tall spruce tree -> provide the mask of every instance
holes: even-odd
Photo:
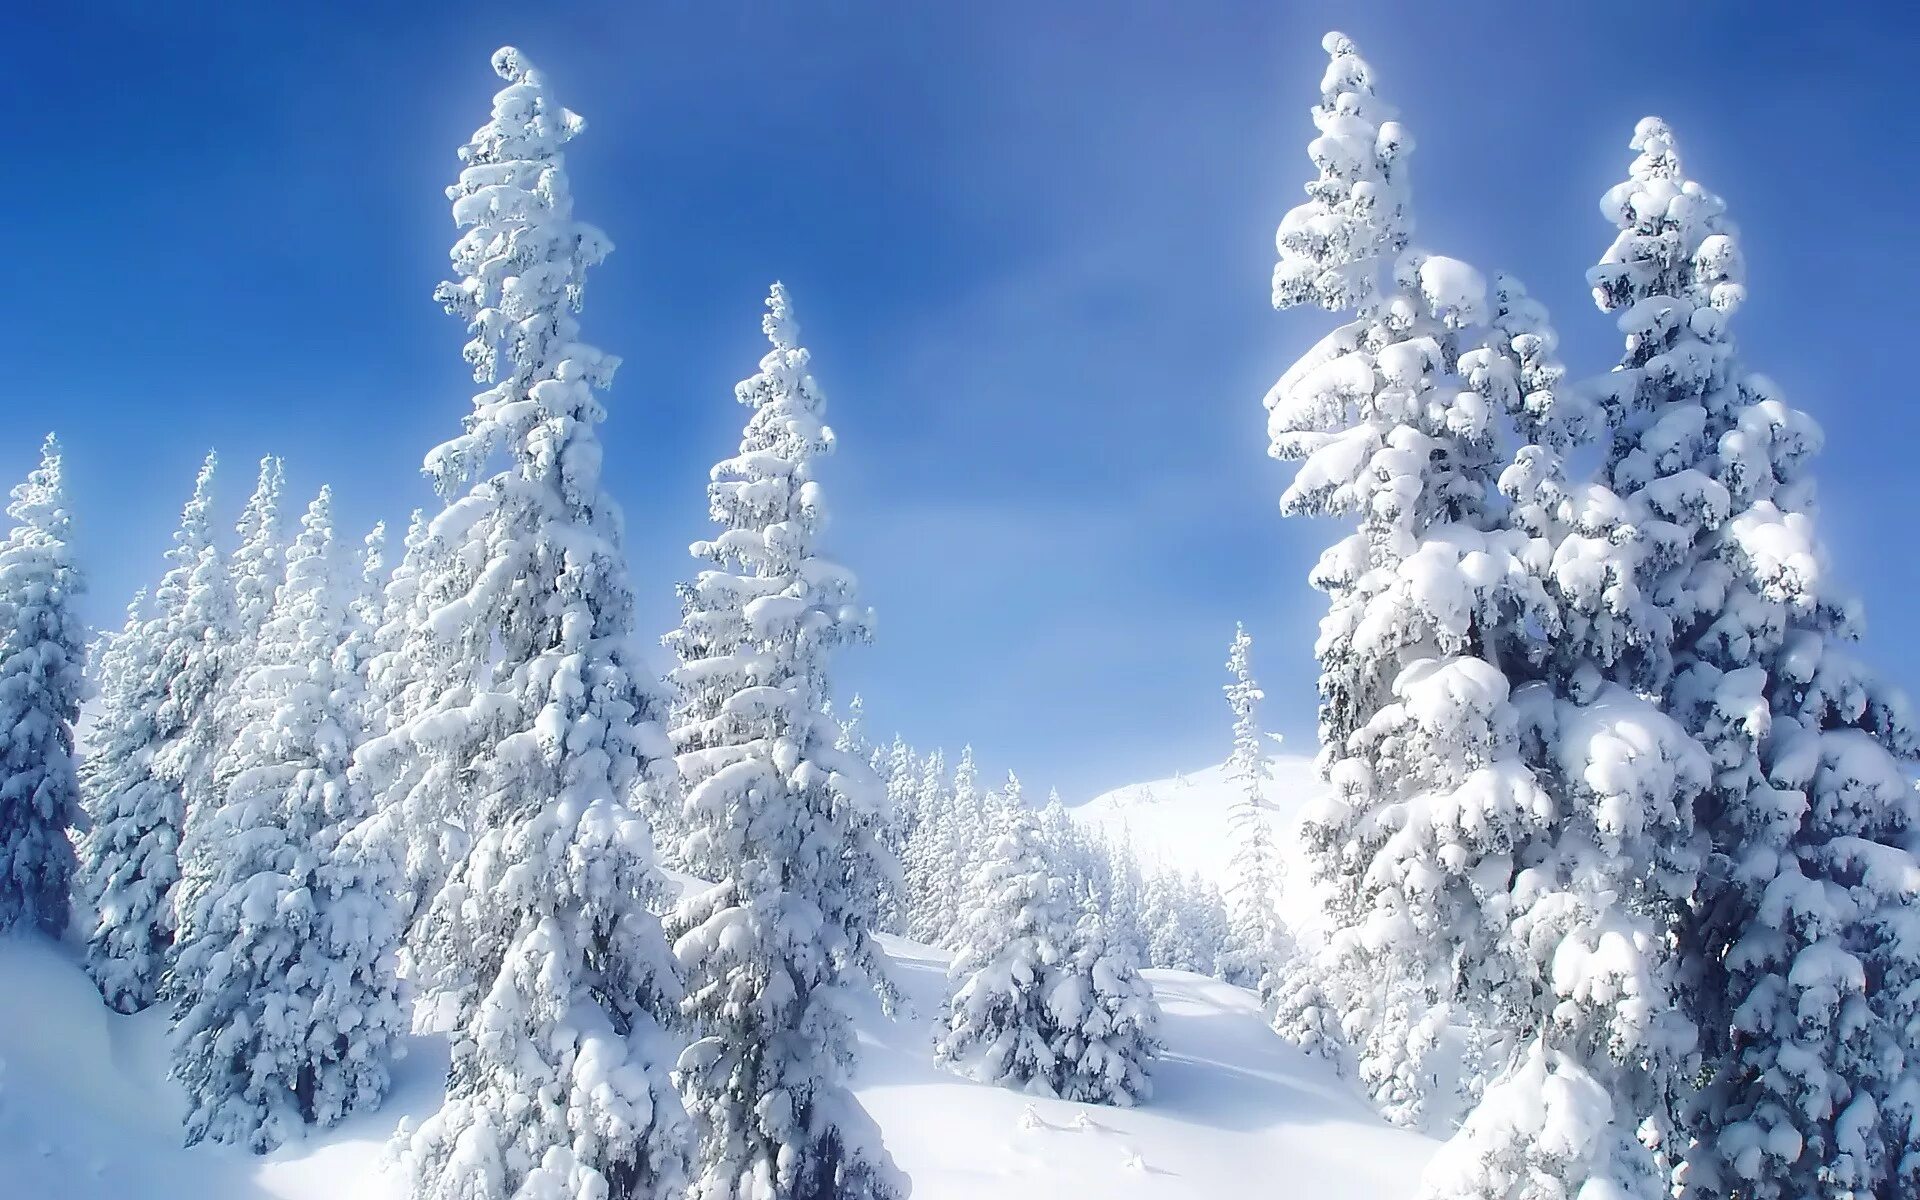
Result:
[[[85,585],[70,548],[72,520],[57,440],[50,433],[41,446],[39,465],[12,492],[6,515],[15,523],[0,548],[0,934],[16,927],[36,928],[56,937],[67,927],[75,857],[69,834],[81,814],[73,735],[82,697],[85,633],[75,607]]]
[[[1920,864],[1914,861],[1915,795],[1901,764],[1917,752],[1906,699],[1879,681],[1849,647],[1860,631],[1859,607],[1835,585],[1818,532],[1811,461],[1821,446],[1820,428],[1738,360],[1730,324],[1745,295],[1743,255],[1722,201],[1686,175],[1671,129],[1650,117],[1636,127],[1630,176],[1602,201],[1619,234],[1592,278],[1601,308],[1615,314],[1629,350],[1605,389],[1616,424],[1607,468],[1638,526],[1658,532],[1634,580],[1658,613],[1649,641],[1668,705],[1712,752],[1715,774],[1697,809],[1709,856],[1682,930],[1687,1002],[1701,1032],[1706,1087],[1686,1105],[1692,1144],[1681,1178],[1683,1195],[1718,1200],[1776,1200],[1805,1196],[1892,1197],[1920,1190],[1920,1063],[1912,1046],[1920,1009]]]
[[[830,653],[840,646],[869,638],[870,612],[856,603],[854,575],[818,552],[827,514],[815,467],[835,444],[784,287],[774,284],[762,325],[772,347],[735,395],[751,412],[737,454],[714,466],[708,500],[720,534],[691,548],[713,565],[682,590],[685,618],[668,640],[682,662],[674,674],[681,698],[672,739],[685,785],[686,865],[715,885],[688,898],[675,914],[676,950],[688,986],[683,1012],[699,1036],[681,1058],[678,1079],[702,1141],[693,1194],[713,1200],[902,1196],[908,1189],[847,1086],[856,1058],[851,1006],[864,990],[891,996],[876,941],[879,896],[899,872],[881,837],[886,794],[879,778],[828,713]]]
[[[235,599],[236,658],[242,663],[234,668],[237,676],[251,656],[253,643],[268,620],[283,573],[282,560],[285,550],[280,509],[284,483],[283,461],[272,455],[262,458],[255,488],[244,508],[236,527],[237,543],[230,567]]]
[[[217,757],[212,796],[184,847],[176,956],[169,989],[178,1010],[173,1035],[173,1074],[188,1091],[187,1142],[209,1137],[264,1153],[298,1136],[305,1125],[328,1126],[384,1097],[393,1045],[403,1026],[394,971],[397,922],[389,892],[393,865],[350,839],[372,810],[369,796],[348,774],[349,756],[361,733],[363,692],[346,645],[353,621],[352,596],[333,575],[331,493],[323,488],[306,512],[251,658],[227,704],[238,731]]]
[[[1227,764],[1227,775],[1238,791],[1231,817],[1234,844],[1227,893],[1232,924],[1232,942],[1228,970],[1229,980],[1255,989],[1266,1006],[1274,1001],[1285,954],[1285,934],[1277,910],[1281,865],[1273,845],[1264,788],[1270,772],[1257,709],[1264,695],[1251,674],[1251,639],[1242,626],[1237,626],[1226,667],[1232,679],[1223,689],[1234,716],[1232,753]]]
[[[1433,1111],[1433,1071],[1419,1060],[1443,1021],[1501,1032],[1507,1069],[1427,1174],[1427,1195],[1505,1197],[1516,1180],[1547,1178],[1570,1194],[1588,1184],[1646,1197],[1658,1190],[1676,1093],[1684,1089],[1693,1030],[1678,1008],[1672,933],[1699,864],[1689,805],[1706,778],[1706,758],[1684,729],[1625,684],[1614,643],[1563,621],[1564,584],[1623,573],[1606,555],[1562,560],[1533,508],[1553,500],[1551,444],[1512,445],[1576,423],[1550,384],[1552,339],[1541,314],[1509,280],[1492,293],[1465,265],[1401,249],[1390,289],[1364,279],[1406,241],[1405,135],[1378,106],[1367,70],[1346,39],[1333,34],[1312,156],[1322,175],[1281,228],[1275,301],[1354,309],[1360,317],[1309,353],[1269,396],[1276,454],[1304,460],[1284,503],[1289,512],[1359,515],[1360,530],[1323,556],[1314,576],[1332,603],[1320,640],[1322,761],[1335,790],[1306,824],[1317,872],[1332,888],[1330,974],[1363,1079],[1391,1116],[1416,1124]],[[1603,486],[1565,499],[1604,514],[1619,510]],[[1631,598],[1597,589],[1612,611],[1630,612]],[[1590,515],[1561,508],[1563,528]]]
[[[1528,651],[1508,646],[1523,617],[1552,621],[1513,541],[1493,527],[1499,413],[1469,377],[1485,351],[1486,296],[1481,276],[1465,264],[1408,250],[1412,217],[1406,175],[1411,139],[1374,92],[1370,69],[1341,34],[1324,41],[1330,57],[1309,154],[1321,174],[1280,227],[1273,299],[1278,308],[1309,302],[1357,314],[1292,368],[1267,397],[1274,455],[1302,462],[1281,504],[1287,515],[1353,516],[1359,527],[1323,554],[1311,581],[1330,597],[1319,640],[1321,766],[1332,792],[1307,813],[1304,831],[1314,872],[1329,887],[1333,937],[1327,963],[1371,1091],[1421,1074],[1400,1061],[1412,1047],[1395,1015],[1448,999],[1465,964],[1487,951],[1474,869],[1517,839],[1516,822],[1543,826],[1548,805],[1522,763],[1503,663]],[[1391,1115],[1410,1121],[1420,1099],[1402,1090]],[[1476,823],[1468,806],[1490,810],[1491,823]],[[1434,945],[1455,947],[1453,960],[1433,952]]]
[[[421,1199],[500,1200],[513,1196],[675,1195],[688,1158],[686,1123],[667,1074],[674,1050],[661,1025],[681,996],[671,954],[649,903],[660,890],[647,823],[627,802],[643,777],[671,787],[672,763],[659,718],[663,705],[631,639],[633,602],[621,546],[622,517],[601,486],[600,398],[619,360],[581,341],[576,311],[588,270],[610,250],[604,234],[574,218],[562,150],[584,123],[553,100],[545,78],[511,47],[492,58],[506,85],[494,98],[492,116],[460,151],[465,166],[449,192],[461,236],[450,253],[457,278],[435,294],[471,331],[465,357],[482,383],[462,433],[429,453],[426,469],[447,504],[426,531],[417,577],[426,612],[412,656],[433,684],[396,729],[368,746],[381,783],[403,780],[404,795],[382,797],[383,822],[416,822],[409,844],[454,822],[465,833],[458,855],[426,897],[410,948],[424,1026],[452,1033],[445,1105],[413,1132],[402,1158]]]
[[[212,741],[209,720],[233,612],[223,562],[211,539],[211,490],[216,459],[206,456],[167,558],[170,564],[147,615],[137,601],[101,662],[101,715],[82,775],[82,792],[92,824],[80,848],[79,886],[91,915],[85,963],[108,1004],[119,1012],[135,1012],[154,1002],[170,953],[175,925],[173,906],[189,780],[198,780]]]

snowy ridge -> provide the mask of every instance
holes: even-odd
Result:
[[[1307,1058],[1270,1033],[1251,994],[1217,981],[1179,972],[1147,971],[1162,1007],[1167,1052],[1156,1069],[1154,1099],[1142,1109],[1116,1109],[1038,1098],[961,1079],[933,1065],[930,1028],[945,987],[946,954],[898,939],[882,938],[911,1010],[890,1022],[871,1003],[860,1010],[861,1063],[854,1079],[856,1096],[879,1123],[894,1160],[913,1178],[915,1200],[1028,1200],[1080,1194],[1107,1200],[1201,1200],[1243,1193],[1249,1180],[1285,1178],[1294,1194],[1350,1200],[1395,1200],[1410,1195],[1435,1142],[1385,1125],[1323,1064]],[[395,1089],[381,1108],[260,1158],[212,1143],[186,1150],[181,1144],[182,1093],[166,1078],[165,1011],[156,1008],[128,1018],[106,1010],[68,949],[31,935],[0,939],[0,1177],[9,1195],[85,1200],[401,1200],[405,1176],[387,1168],[387,1140],[404,1118],[417,1126],[440,1102],[447,1053],[438,1038],[414,1038],[395,1071]]]

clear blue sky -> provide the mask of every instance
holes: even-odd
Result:
[[[827,471],[836,555],[860,573],[879,614],[879,643],[844,656],[843,689],[864,691],[877,728],[928,745],[974,741],[987,765],[1077,795],[1219,760],[1229,747],[1219,668],[1236,618],[1253,630],[1273,727],[1311,748],[1316,596],[1303,577],[1335,528],[1277,517],[1286,469],[1265,457],[1263,391],[1331,321],[1268,308],[1273,226],[1297,199],[1327,27],[1355,36],[1419,141],[1414,175],[1423,244],[1522,277],[1553,309],[1575,368],[1604,370],[1616,341],[1581,280],[1609,239],[1596,198],[1624,172],[1634,120],[1652,111],[1675,123],[1696,174],[1727,197],[1746,235],[1753,298],[1738,320],[1749,358],[1825,425],[1825,524],[1839,573],[1866,598],[1876,658],[1902,684],[1920,684],[1920,640],[1912,636],[1920,420],[1909,376],[1920,164],[1910,148],[1916,21],[1903,7],[1693,3],[1631,13],[1577,5],[673,3],[11,6],[0,20],[10,63],[0,94],[12,163],[0,202],[7,240],[0,474],[20,478],[48,426],[66,441],[96,622],[112,622],[132,589],[153,578],[200,454],[219,447],[226,512],[236,512],[261,453],[281,452],[298,493],[332,481],[349,522],[396,521],[428,497],[417,464],[468,407],[460,328],[430,301],[454,233],[441,191],[496,85],[487,55],[508,41],[526,50],[591,126],[569,155],[579,214],[606,227],[618,248],[588,288],[586,336],[626,359],[610,398],[607,467],[626,511],[645,636],[672,624],[687,542],[705,532],[704,476],[742,421],[730,391],[761,354],[758,307],[772,278],[790,285],[843,448]]]

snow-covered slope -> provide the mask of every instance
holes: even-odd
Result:
[[[1069,810],[1085,826],[1111,838],[1126,837],[1145,865],[1196,873],[1224,886],[1232,851],[1231,812],[1241,797],[1237,784],[1227,778],[1222,764],[1165,779],[1128,785],[1100,795]],[[1296,929],[1313,927],[1316,903],[1305,883],[1307,877],[1294,827],[1304,807],[1324,790],[1310,756],[1276,755],[1269,760],[1270,774],[1263,788],[1263,798],[1287,874],[1282,916]]]
[[[1230,812],[1240,798],[1239,785],[1227,778],[1222,764],[1171,778],[1132,784],[1099,795],[1069,810],[1083,823],[1110,836],[1128,835],[1136,852],[1149,864],[1199,873],[1216,880],[1224,876],[1231,853]],[[1289,832],[1304,805],[1323,790],[1310,756],[1284,755],[1270,758],[1270,775],[1262,790],[1278,845],[1289,846],[1294,840]]]
[[[960,1080],[932,1065],[928,1027],[943,994],[945,955],[914,944],[884,938],[913,1011],[891,1022],[874,1009],[863,1015],[859,1093],[921,1200],[1046,1200],[1069,1195],[1115,1200],[1229,1197],[1281,1189],[1288,1195],[1393,1200],[1409,1195],[1434,1142],[1384,1125],[1328,1070],[1277,1040],[1267,1029],[1250,994],[1183,972],[1147,972],[1165,1009],[1167,1052],[1156,1073],[1157,1095],[1144,1109],[1116,1110],[1035,1098]],[[124,1018],[106,1010],[66,948],[26,935],[0,942],[0,1195],[78,1200],[340,1200],[401,1200],[401,1182],[384,1169],[384,1146],[400,1119],[426,1115],[438,1101],[446,1055],[433,1040],[416,1039],[400,1068],[395,1095],[381,1111],[261,1159],[217,1146],[180,1147],[179,1094],[165,1076],[165,1016],[157,1011]]]

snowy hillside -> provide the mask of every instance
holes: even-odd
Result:
[[[1126,835],[1144,861],[1159,866],[1197,872],[1218,880],[1225,875],[1231,851],[1229,816],[1240,795],[1236,785],[1226,778],[1224,764],[1164,779],[1127,785],[1102,794],[1074,807],[1071,812],[1086,825],[1110,836]],[[1310,756],[1283,755],[1270,758],[1270,775],[1263,790],[1278,845],[1291,843],[1290,830],[1305,804],[1322,790]]]
[[[1115,1200],[1224,1197],[1244,1194],[1250,1179],[1286,1179],[1289,1194],[1350,1200],[1396,1200],[1409,1194],[1434,1142],[1384,1125],[1331,1073],[1272,1036],[1247,992],[1181,972],[1148,972],[1165,1011],[1167,1052],[1156,1073],[1157,1098],[1144,1109],[1118,1110],[1033,1098],[959,1079],[932,1066],[927,1027],[943,993],[944,954],[887,938],[899,981],[916,1011],[891,1022],[872,1009],[862,1015],[859,1096],[880,1124],[897,1162],[914,1178],[916,1200],[1033,1200],[1079,1194]],[[416,1038],[399,1068],[397,1092],[380,1111],[261,1159],[215,1145],[180,1148],[180,1094],[165,1078],[165,1016],[155,1009],[131,1018],[109,1013],[64,948],[30,936],[0,940],[0,1178],[6,1195],[86,1200],[337,1200],[399,1200],[400,1180],[382,1169],[386,1139],[401,1118],[420,1119],[438,1102],[446,1055],[434,1041]]]
[[[1146,865],[1197,873],[1218,884],[1226,880],[1233,843],[1230,824],[1231,810],[1239,800],[1238,787],[1227,778],[1223,764],[1165,779],[1127,785],[1102,794],[1069,810],[1084,826],[1111,838],[1125,837]],[[1270,773],[1263,790],[1276,845],[1288,870],[1283,914],[1294,927],[1311,926],[1312,898],[1302,884],[1307,875],[1293,830],[1305,805],[1322,791],[1311,756],[1278,754],[1269,760]]]

